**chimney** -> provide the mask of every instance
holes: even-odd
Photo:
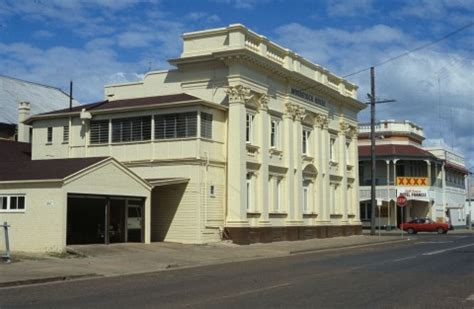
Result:
[[[18,138],[17,138],[19,142],[30,142],[30,126],[23,124],[23,123],[30,115],[30,103],[25,101],[19,103],[18,108],[18,123],[17,128],[18,134]]]

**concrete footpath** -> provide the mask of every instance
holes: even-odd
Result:
[[[189,245],[163,242],[148,244],[136,244],[132,243],[124,244],[70,246],[67,254],[25,254],[17,253],[12,255],[12,263],[8,264],[0,262],[0,288],[39,283],[70,280],[93,277],[108,277],[153,272],[179,268],[193,267],[264,258],[280,257],[294,254],[324,250],[378,245],[389,242],[406,242],[408,239],[407,235],[402,239],[400,232],[383,232],[381,236],[362,235],[288,242],[289,241],[264,244],[256,244],[241,246],[226,242],[203,245]]]

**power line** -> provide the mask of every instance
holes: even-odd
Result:
[[[474,22],[472,22],[468,24],[453,31],[434,41],[424,44],[413,49],[393,57],[378,63],[370,67],[365,68],[350,74],[343,76],[343,78],[345,78],[370,70],[371,67],[378,67],[389,62],[393,61],[408,55],[412,53],[423,49],[436,44],[470,27],[474,25]]]

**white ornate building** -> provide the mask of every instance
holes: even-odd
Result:
[[[31,117],[28,123],[33,125],[33,159],[112,156],[153,187],[145,205],[143,241],[173,241],[187,243],[204,243],[228,237],[237,243],[263,242],[349,235],[361,232],[358,201],[357,113],[366,106],[357,100],[357,87],[323,68],[249,30],[240,24],[227,27],[183,34],[184,50],[180,57],[169,61],[177,69],[150,72],[139,82],[105,86],[105,101]],[[76,194],[76,205],[80,196]]]

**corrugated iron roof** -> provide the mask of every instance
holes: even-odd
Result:
[[[377,156],[384,156],[382,157],[392,156],[407,157],[432,158],[437,159],[434,155],[427,151],[417,147],[410,145],[402,145],[390,144],[388,145],[376,145],[375,150]],[[371,146],[364,146],[358,146],[359,158],[370,157],[371,155]]]
[[[31,160],[31,144],[29,143],[18,142],[9,140],[0,140],[0,162],[9,162],[20,161],[22,162]]]
[[[77,113],[84,109],[87,111],[91,112],[99,110],[118,109],[122,108],[137,107],[170,103],[178,102],[201,100],[194,96],[184,93],[180,93],[178,94],[166,95],[150,97],[135,98],[131,99],[127,99],[108,101],[109,100],[76,106],[71,109],[67,108],[41,114],[42,115],[50,115],[66,113],[72,112],[73,113]]]
[[[61,159],[39,160],[4,162],[0,162],[0,182],[5,181],[16,181],[39,180],[63,179],[92,165],[107,159],[107,157],[91,157],[87,158],[73,158]]]
[[[0,75],[0,106],[2,110],[0,114],[0,123],[16,124],[18,120],[18,103],[22,101],[27,101],[31,103],[31,110],[30,114],[39,114],[62,108],[69,106],[69,96],[61,90],[61,89],[49,86]],[[79,105],[77,101],[73,100],[73,105]]]

